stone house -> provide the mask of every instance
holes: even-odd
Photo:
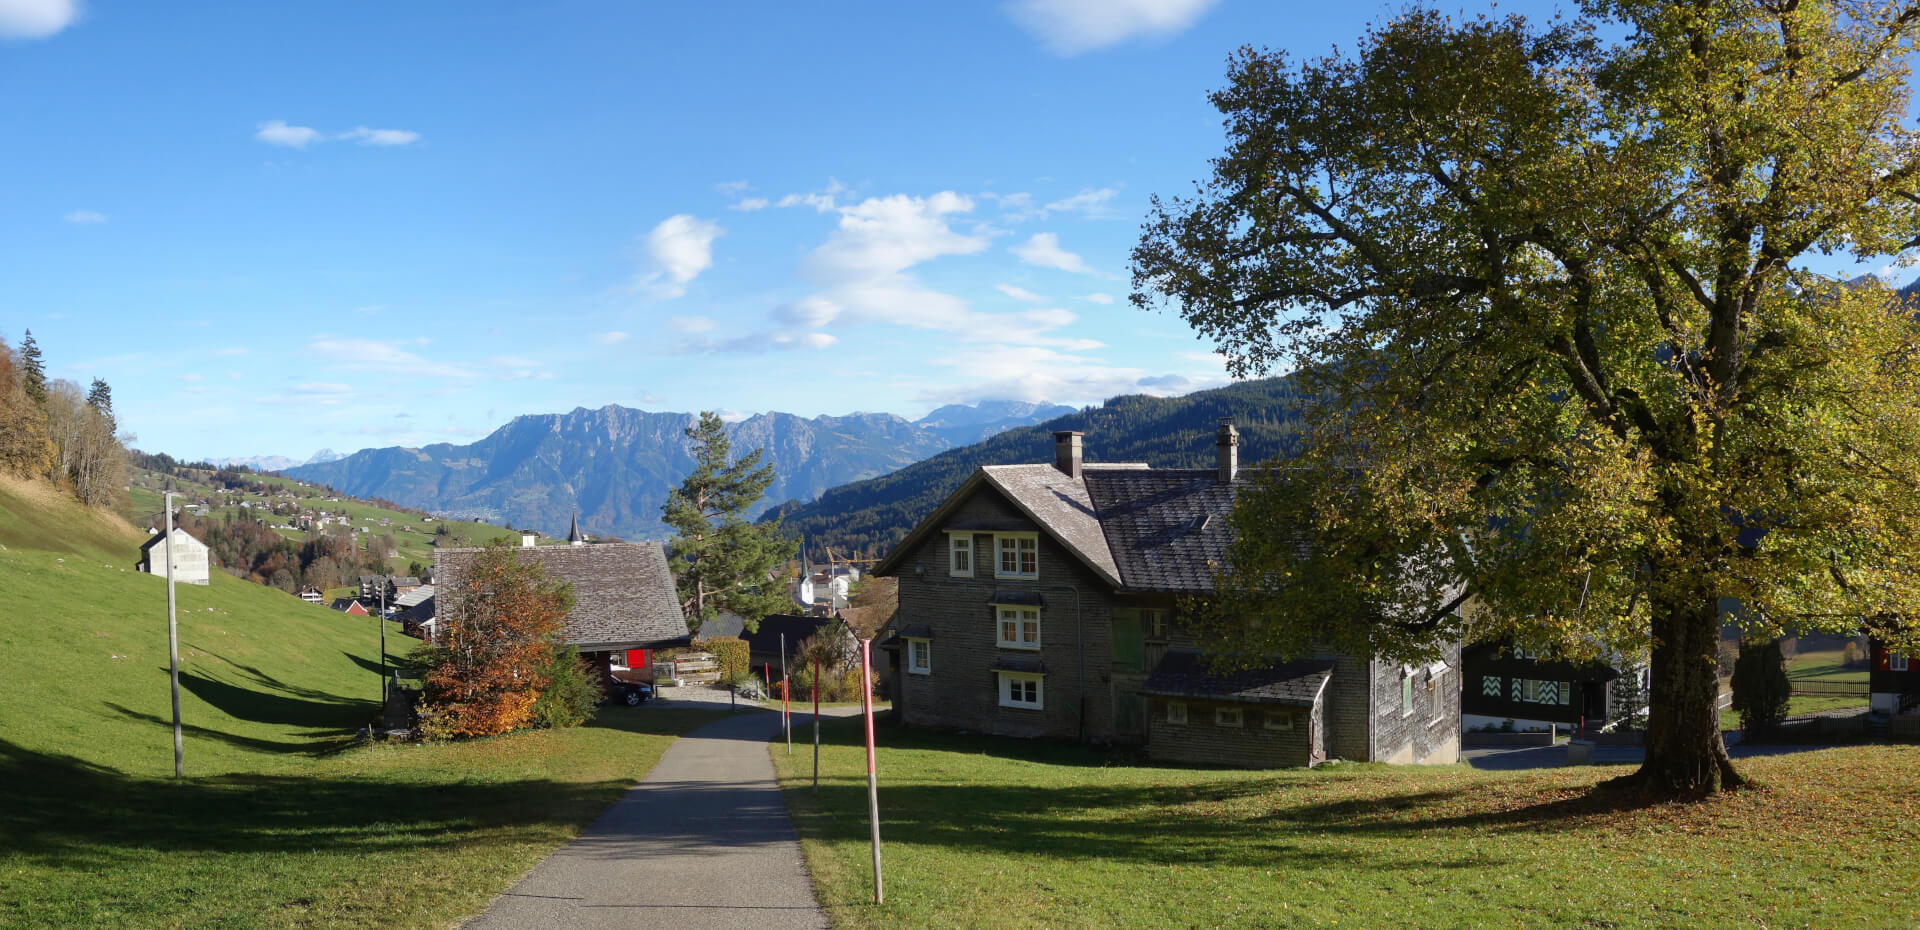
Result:
[[[1325,760],[1450,763],[1459,758],[1458,644],[1447,649],[1443,661],[1417,667],[1333,653],[1279,661],[1234,674],[1215,674],[1180,621],[1178,600],[1209,595],[1229,539],[1225,517],[1248,480],[1237,464],[1238,431],[1226,420],[1218,430],[1216,469],[1169,469],[1083,462],[1081,433],[1056,432],[1053,464],[987,466],[977,470],[876,567],[874,574],[899,578],[899,607],[886,648],[896,652],[890,684],[897,714],[904,723],[1022,736],[1142,745],[1153,759],[1258,767],[1309,766]]]
[[[171,553],[174,582],[202,585],[210,584],[210,550],[206,545],[179,527],[174,527],[170,537],[155,530],[141,546],[142,557],[136,564],[136,570],[164,577],[167,573],[167,563]]]

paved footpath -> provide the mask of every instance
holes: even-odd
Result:
[[[828,922],[818,904],[769,759],[768,742],[780,733],[778,713],[742,711],[677,739],[646,778],[572,842],[554,853],[465,927],[469,930],[529,930],[658,926],[689,930],[705,928],[828,928]]]

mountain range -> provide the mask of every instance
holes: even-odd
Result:
[[[307,464],[318,464],[342,459],[345,456],[330,449],[321,449],[303,461],[283,456],[274,455],[218,458],[211,460],[211,464],[224,467],[246,466],[257,472],[281,471]]]
[[[692,413],[650,412],[610,404],[599,409],[519,417],[474,444],[365,449],[332,461],[318,461],[282,468],[288,476],[327,484],[348,495],[386,499],[450,517],[503,522],[552,534],[564,533],[574,513],[588,534],[664,538],[659,507],[694,463],[684,431],[696,421]],[[939,452],[1074,410],[1060,405],[993,400],[974,406],[948,405],[915,422],[886,412],[807,418],[779,412],[760,413],[727,425],[736,455],[760,448],[775,470],[776,479],[751,516],[784,501],[808,501],[832,487],[889,473]]]
[[[1097,407],[1069,413],[1038,424],[1008,429],[972,445],[951,449],[885,475],[833,488],[808,503],[790,503],[766,515],[782,519],[784,529],[805,539],[809,553],[819,558],[829,546],[839,555],[882,555],[980,466],[991,464],[1052,463],[1054,459],[1054,430],[1083,431],[1083,458],[1089,462],[1142,462],[1158,467],[1212,467],[1215,463],[1215,440],[1220,419],[1232,417],[1240,433],[1240,461],[1247,465],[1296,454],[1303,398],[1290,377],[1248,381],[1178,397],[1119,396]]]

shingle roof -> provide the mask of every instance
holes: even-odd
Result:
[[[1233,702],[1312,706],[1330,677],[1334,664],[1332,659],[1302,659],[1236,672],[1214,673],[1199,652],[1187,650],[1169,650],[1151,672],[1142,691],[1147,695]]]
[[[523,562],[531,560],[543,565],[549,577],[570,582],[576,603],[566,621],[565,639],[583,651],[650,647],[688,639],[689,633],[662,546],[653,542],[559,547],[523,547],[510,550]],[[437,590],[458,589],[464,569],[482,549],[437,549],[435,556],[435,577]]]
[[[1121,578],[1084,481],[1068,476],[1051,464],[984,466],[981,470],[985,478],[1021,509],[1046,526],[1053,536],[1110,581],[1118,583]],[[1090,468],[1082,474],[1093,474]]]
[[[748,643],[750,651],[760,653],[780,653],[780,636],[785,635],[787,654],[791,655],[797,648],[801,640],[814,635],[830,624],[843,626],[839,620],[831,618],[790,615],[770,615],[761,619],[756,631],[739,633],[740,637]]]
[[[1087,470],[1084,480],[1107,544],[1127,590],[1190,593],[1211,593],[1216,569],[1222,564],[1231,538],[1226,519],[1237,493],[1250,484],[1243,476],[1230,484],[1220,482],[1215,469],[1158,469],[1102,470]]]

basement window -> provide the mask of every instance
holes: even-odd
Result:
[[[1188,723],[1187,705],[1182,702],[1168,702],[1166,706],[1167,712],[1166,720],[1169,724],[1184,725]]]
[[[1044,709],[1044,685],[1043,676],[1039,674],[1002,671],[999,675],[1000,679],[1000,706],[1004,707],[1024,709]]]
[[[1289,712],[1283,711],[1269,711],[1264,714],[1264,728],[1270,730],[1290,730],[1294,729],[1293,715]]]
[[[1215,713],[1215,725],[1222,727],[1242,727],[1244,723],[1244,715],[1241,708],[1216,708]]]

